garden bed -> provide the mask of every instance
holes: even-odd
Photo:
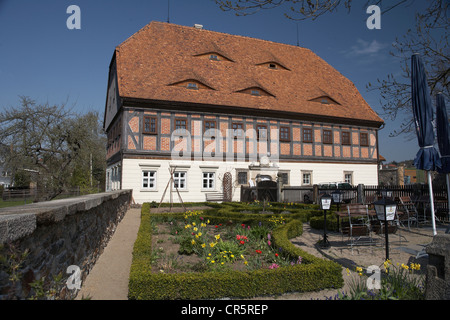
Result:
[[[300,235],[302,231],[302,221],[310,211],[305,208],[293,208],[286,210],[285,206],[272,208],[269,214],[247,213],[242,212],[260,212],[261,208],[240,204],[218,205],[213,209],[202,211],[191,211],[179,214],[150,214],[144,205],[141,220],[141,226],[134,249],[129,288],[129,299],[213,299],[227,297],[245,298],[266,295],[319,290],[325,288],[340,288],[343,283],[341,268],[338,264],[315,257],[292,245],[288,239]],[[284,212],[279,215],[273,212]]]
[[[217,271],[248,271],[262,269],[275,269],[282,266],[288,266],[302,263],[302,256],[296,259],[288,260],[285,255],[272,245],[272,233],[275,228],[285,223],[285,218],[273,216],[268,223],[259,222],[258,225],[226,223],[211,224],[210,220],[202,217],[202,211],[190,211],[185,214],[184,219],[176,219],[164,217],[160,219],[154,219],[152,239],[152,272],[171,273]]]

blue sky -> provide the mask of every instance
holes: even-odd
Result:
[[[127,1],[105,0],[0,0],[0,110],[19,104],[19,95],[28,96],[40,103],[60,104],[66,102],[80,113],[95,110],[102,113],[104,109],[109,65],[114,48],[151,21],[168,21],[168,0],[131,0]],[[261,11],[256,14],[244,17],[237,17],[231,12],[223,12],[213,0],[170,0],[170,23],[192,26],[196,23],[204,25],[204,29],[296,45],[298,23],[300,46],[309,48],[353,82],[366,100],[378,114],[382,114],[379,92],[367,92],[366,83],[376,83],[377,79],[385,79],[388,73],[401,75],[400,62],[388,54],[396,37],[402,37],[414,24],[414,14],[426,1],[410,1],[409,7],[402,6],[381,16],[381,30],[369,30],[366,26],[366,21],[369,16],[366,12],[365,1],[356,1],[349,15],[343,7],[336,13],[324,16],[314,21],[297,22],[283,17],[286,7]],[[385,118],[386,126],[379,134],[380,153],[389,161],[412,160],[418,150],[417,139],[408,137],[389,138],[389,133],[399,126],[399,121],[394,122]],[[78,5],[81,10],[81,30],[69,30],[65,24],[70,15],[65,12],[69,5]]]

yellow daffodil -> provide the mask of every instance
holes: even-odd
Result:
[[[420,264],[412,263],[411,264],[411,269],[414,270],[420,270]]]
[[[216,235],[215,238],[217,240],[221,239],[220,238],[220,234],[218,235]]]
[[[207,247],[206,246],[206,244],[204,243],[200,246],[203,248]]]
[[[194,246],[195,243],[195,240],[193,238],[191,242]]]
[[[384,262],[384,266],[387,271],[389,267],[389,265],[392,265],[391,261],[388,259]]]

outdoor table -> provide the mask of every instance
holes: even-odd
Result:
[[[337,215],[337,217],[338,231],[341,232],[341,227],[340,220],[341,216],[343,218],[349,217],[348,211],[347,210],[345,211],[338,211],[332,212]],[[376,217],[376,213],[375,210],[371,209],[368,210],[369,218],[371,218]],[[350,213],[350,216],[353,217],[364,216],[360,213],[354,214]]]
[[[428,221],[427,218],[426,213],[427,209],[431,207],[429,198],[428,196],[426,197],[421,197],[417,199],[413,200],[419,205],[417,205],[418,209],[420,207],[422,207],[423,214],[423,218],[422,222],[426,223]]]

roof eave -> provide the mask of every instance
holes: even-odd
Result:
[[[223,113],[250,116],[257,114],[263,117],[265,116],[270,118],[287,119],[325,123],[358,126],[369,127],[379,129],[384,125],[384,121],[380,121],[367,119],[359,119],[339,117],[333,116],[319,115],[303,113],[287,111],[281,111],[265,110],[253,108],[236,106],[212,105],[208,104],[174,101],[150,99],[145,99],[129,97],[121,97],[122,102],[122,106],[145,108],[157,106],[158,108],[170,110],[178,110],[204,112]]]

